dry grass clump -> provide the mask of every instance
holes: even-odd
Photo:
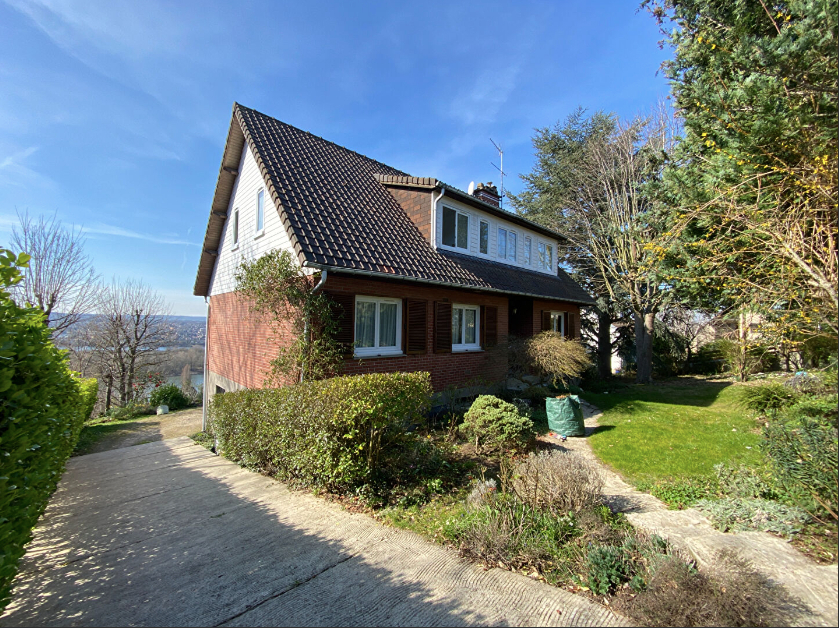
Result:
[[[555,514],[582,511],[601,504],[604,480],[599,468],[592,462],[573,452],[551,451],[542,451],[537,454],[531,453],[528,457],[517,464],[513,472],[512,487],[517,497],[524,503],[537,508],[548,510]]]
[[[698,571],[690,564],[673,557],[658,565],[644,590],[633,599],[622,596],[615,605],[616,609],[643,625],[654,626],[765,626],[788,625],[802,608],[791,600],[785,591],[754,569],[752,565],[730,552],[720,552],[714,562],[715,567],[706,572]]]

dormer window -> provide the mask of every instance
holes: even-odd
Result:
[[[553,247],[548,244],[539,242],[538,247],[538,260],[539,268],[543,270],[553,270]]]
[[[468,215],[447,207],[443,207],[443,226],[442,241],[443,245],[455,248],[468,249],[469,217]]]
[[[489,223],[486,221],[480,220],[479,237],[479,247],[480,253],[484,254],[488,254],[489,244]]]
[[[531,255],[532,241],[530,237],[525,237],[524,252],[524,264],[529,266],[531,263]]]

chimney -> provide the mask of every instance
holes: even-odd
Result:
[[[476,198],[500,208],[500,197],[496,186],[493,185],[491,181],[487,183],[478,183],[472,195]]]

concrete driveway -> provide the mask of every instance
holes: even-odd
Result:
[[[510,572],[494,569],[486,571],[409,532],[385,527],[365,515],[352,514],[310,495],[289,492],[281,483],[237,467],[184,437],[73,458],[22,562],[12,602],[0,620],[0,625],[92,625],[103,626],[150,625],[260,626],[267,625],[619,625],[626,620],[583,598]]]

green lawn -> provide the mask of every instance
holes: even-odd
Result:
[[[737,386],[729,383],[689,377],[683,377],[643,386],[618,384],[608,393],[585,393],[583,397],[603,410],[599,430],[590,437],[591,446],[599,458],[621,473],[627,480],[635,483],[713,475],[713,465],[724,462],[756,463],[760,458],[758,446],[761,439],[759,426],[738,404]]]

